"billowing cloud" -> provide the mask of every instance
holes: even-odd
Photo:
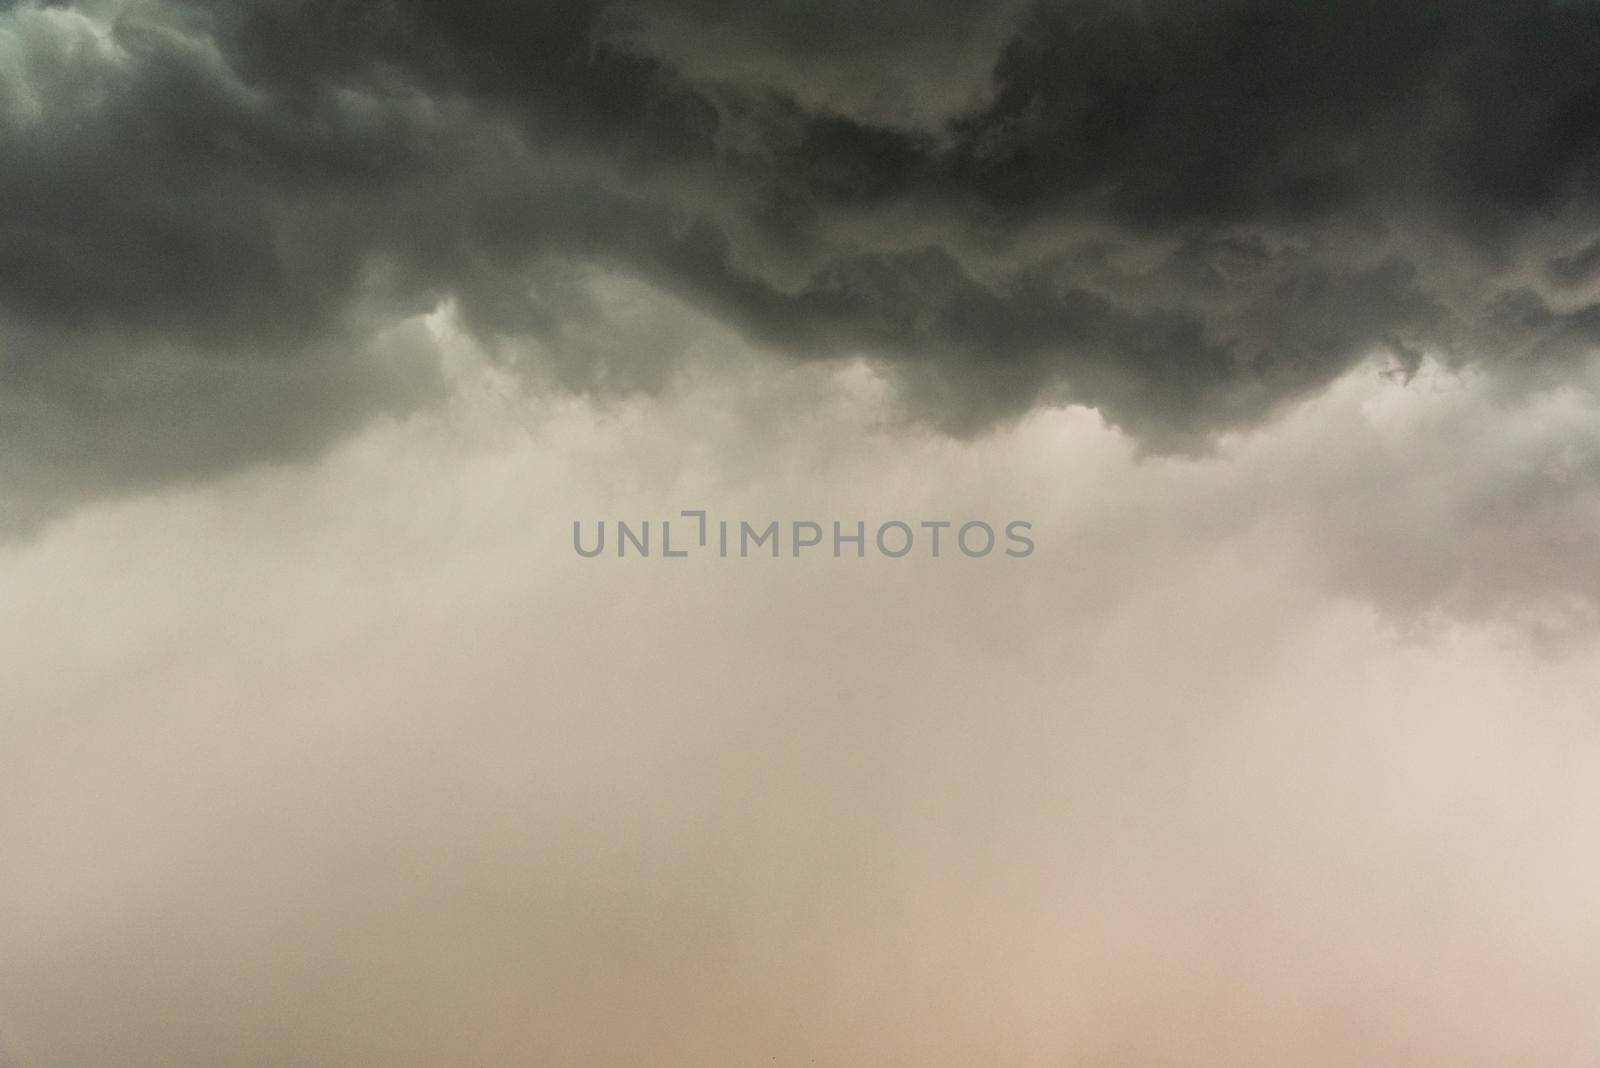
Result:
[[[594,268],[640,277],[739,330],[750,343],[804,359],[862,355],[890,367],[912,412],[962,433],[1064,397],[1092,405],[1157,449],[1196,447],[1321,389],[1354,361],[1382,351],[1411,369],[1425,356],[1517,369],[1563,367],[1595,346],[1594,195],[1600,162],[1600,9],[1587,3],[1462,0],[1421,4],[1063,0],[1024,7],[892,4],[836,40],[825,7],[802,15],[790,4],[492,3],[105,0],[75,4],[13,3],[1,14],[0,391],[6,453],[67,487],[167,478],[314,450],[373,413],[421,404],[440,387],[428,352],[389,353],[379,339],[395,320],[455,298],[481,336],[583,390],[659,384],[677,349],[605,354],[579,344],[594,306],[581,279]],[[127,442],[121,469],[79,444],[90,425]],[[182,450],[163,445],[171,424],[193,428]]]
[[[1600,659],[1600,7],[1588,0],[1019,0],[1005,3],[665,0],[0,0],[0,1066],[655,1064],[1557,1065],[1594,1059],[1600,963],[1596,693]],[[738,522],[1031,521],[1032,556],[580,558],[572,522],[680,519],[683,508]]]

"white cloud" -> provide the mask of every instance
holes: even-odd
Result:
[[[1590,715],[1600,659],[1587,629],[1541,645],[1511,611],[1552,601],[1552,569],[1587,567],[1592,402],[1572,393],[1508,402],[1480,381],[1428,368],[1408,385],[1361,367],[1319,400],[1203,459],[1147,458],[1087,409],[1044,410],[966,443],[900,426],[882,382],[860,365],[722,360],[731,338],[706,334],[679,380],[657,399],[533,397],[480,359],[440,314],[430,328],[452,356],[455,398],[447,408],[377,423],[316,463],[257,469],[203,485],[88,506],[0,556],[0,1031],[22,1065],[647,1063],[1014,1064],[1078,1061],[1171,1064],[1569,1063],[1594,1051],[1593,994],[1600,982],[1600,869],[1592,854],[1600,741]],[[1040,550],[1029,560],[578,560],[569,545],[573,518],[657,518],[693,506],[730,518],[1030,518]]]

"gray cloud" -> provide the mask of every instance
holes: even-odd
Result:
[[[1600,684],[1600,213],[1595,212],[1600,14],[1591,3],[1082,0],[1005,4],[527,0],[0,0],[0,1065],[371,1064],[1568,1064],[1593,1053],[1600,968],[1596,691]],[[689,506],[726,518],[1028,518],[1039,546],[1030,559],[575,559],[571,519],[668,517]]]
[[[380,331],[453,295],[482,337],[546,353],[575,389],[636,388],[660,381],[671,351],[602,358],[570,339],[586,335],[585,264],[645,279],[739,329],[750,342],[808,359],[860,354],[890,362],[914,410],[944,428],[969,432],[1058,396],[1093,404],[1156,448],[1192,448],[1315,391],[1375,348],[1411,367],[1429,349],[1457,359],[1566,361],[1594,346],[1594,295],[1585,293],[1600,156],[1600,10],[1591,5],[1458,0],[1428,5],[1084,0],[1000,11],[910,2],[860,20],[836,43],[826,8],[801,16],[789,5],[534,4],[260,0],[219,5],[133,0],[121,4],[13,5],[4,13],[6,100],[0,138],[0,302],[7,338],[0,374],[8,406],[33,406],[32,429],[3,431],[8,452],[67,486],[116,483],[103,458],[66,450],[50,424],[94,404],[93,423],[142,452],[143,427],[179,417],[212,427],[143,472],[151,479],[313,449],[374,411],[411,407],[433,391],[425,361],[365,358]],[[136,370],[154,358],[186,369],[155,389]],[[901,106],[945,75],[956,88],[920,110]],[[231,434],[241,415],[278,433]],[[815,58],[820,74],[808,87],[796,74]],[[262,373],[281,385],[250,397]],[[726,26],[704,50],[691,42]]]

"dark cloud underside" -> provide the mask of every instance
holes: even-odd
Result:
[[[1600,339],[1595,232],[1600,159],[1600,4],[1497,0],[1379,3],[1064,0],[1026,8],[899,1],[872,18],[832,5],[366,0],[10,5],[0,15],[0,346],[0,440],[14,478],[46,469],[60,491],[177,475],[311,449],[376,409],[416,403],[437,387],[424,352],[388,326],[454,296],[473,330],[511,345],[536,339],[576,387],[656,382],[668,353],[563,353],[568,325],[596,315],[580,267],[634,275],[677,295],[764,346],[803,358],[864,354],[892,365],[924,416],[955,431],[973,430],[1051,396],[1090,402],[1157,448],[1193,444],[1319,388],[1356,359],[1380,350],[1413,367],[1421,353],[1557,368]],[[119,442],[115,461],[92,442]]]

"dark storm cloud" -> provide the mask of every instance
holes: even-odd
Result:
[[[1596,275],[1600,275],[1600,241],[1596,241],[1574,252],[1558,256],[1550,261],[1549,267],[1551,276],[1560,283],[1566,285],[1579,285],[1591,281]]]
[[[216,4],[130,2],[5,8],[0,153],[0,383],[9,417],[0,434],[11,463],[49,470],[63,493],[126,468],[156,479],[310,449],[373,410],[413,404],[437,386],[415,338],[389,352],[382,328],[451,296],[486,339],[540,339],[571,385],[658,381],[660,353],[594,360],[561,349],[568,323],[595,313],[577,267],[642,277],[737,327],[754,342],[808,358],[860,353],[890,361],[927,418],[957,431],[980,427],[1049,396],[1090,402],[1158,447],[1190,445],[1307,394],[1374,349],[1413,367],[1424,350],[1491,360],[1511,355],[1568,361],[1594,345],[1595,184],[1600,178],[1600,5],[1517,0],[1326,4],[1231,0],[1064,0],[1023,8],[899,1],[868,17],[828,6],[383,0],[261,0]],[[101,463],[92,439],[125,440],[119,465]],[[975,47],[989,76],[970,85]]]

